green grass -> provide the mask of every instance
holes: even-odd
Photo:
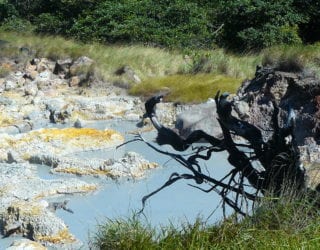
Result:
[[[98,232],[92,239],[92,244],[100,249],[179,249],[183,250],[188,249],[320,249],[320,211],[303,197],[294,197],[285,195],[279,200],[265,198],[256,210],[253,215],[237,222],[234,215],[216,225],[207,225],[198,220],[194,223],[184,223],[178,228],[171,225],[157,230],[149,225],[144,224],[135,218],[127,219],[109,220],[98,228]]]
[[[178,72],[184,63],[183,57],[178,53],[158,48],[146,47],[137,45],[123,46],[109,45],[109,46],[96,43],[85,44],[55,36],[54,37],[29,35],[4,32],[0,32],[1,39],[4,40],[9,41],[12,46],[0,52],[0,55],[5,56],[12,56],[18,51],[13,47],[25,47],[30,48],[35,52],[35,57],[46,57],[54,60],[66,58],[70,57],[74,59],[84,55],[89,57],[96,62],[98,72],[106,81],[110,78],[115,77],[114,73],[120,66],[128,65],[133,68],[137,75],[143,79],[148,77],[172,74]]]
[[[31,56],[42,57],[47,57],[54,60],[70,57],[74,59],[84,55],[92,58],[95,62],[94,74],[108,84],[118,83],[130,89],[130,93],[136,95],[151,96],[149,95],[163,91],[170,93],[166,100],[181,102],[201,102],[214,95],[217,90],[226,91],[234,93],[243,79],[250,79],[254,76],[256,65],[269,65],[289,69],[298,69],[306,67],[314,71],[320,76],[320,44],[311,45],[283,46],[269,48],[255,54],[250,53],[239,55],[231,54],[222,49],[215,49],[210,51],[198,50],[184,52],[180,51],[175,51],[139,45],[106,45],[95,43],[85,44],[60,37],[37,36],[30,34],[20,34],[0,31],[0,39],[9,41],[10,45],[0,50],[0,57],[9,56],[16,57],[19,52],[17,48],[28,47],[35,53]],[[116,76],[115,71],[125,65],[130,66],[142,80],[142,83],[135,85],[120,76]],[[5,70],[1,69],[1,74],[6,75]]]
[[[228,53],[222,49],[215,49],[210,51],[203,51],[201,50],[189,53],[190,55],[185,57],[185,59],[187,66],[182,73],[209,73],[220,74],[236,78],[244,79],[248,79],[253,77],[255,72],[256,65],[261,64],[262,59],[262,55],[258,54],[247,54],[237,55]]]
[[[235,93],[239,86],[242,81],[241,79],[229,77],[221,75],[209,74],[198,74],[194,75],[186,74],[181,75],[174,75],[163,77],[156,77],[148,79],[139,84],[132,87],[129,93],[135,95],[142,95],[146,96],[158,93],[159,91],[169,93],[166,97],[166,101],[173,101],[185,103],[196,102],[200,102],[214,96],[218,90],[225,92]]]

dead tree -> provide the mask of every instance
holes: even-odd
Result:
[[[289,185],[298,191],[305,189],[305,172],[300,164],[299,151],[295,141],[293,130],[295,123],[295,116],[293,110],[288,110],[287,123],[280,128],[278,119],[279,109],[275,101],[272,102],[274,109],[270,128],[273,132],[273,136],[268,141],[264,141],[260,130],[252,124],[234,117],[231,113],[233,107],[232,102],[228,100],[228,95],[218,93],[215,97],[218,121],[223,133],[223,138],[221,139],[210,135],[201,130],[194,131],[186,138],[182,138],[173,130],[164,126],[158,121],[155,110],[156,104],[160,102],[163,96],[155,96],[146,101],[145,106],[146,110],[146,114],[151,120],[158,133],[156,141],[160,146],[166,144],[170,145],[177,151],[175,152],[168,152],[163,150],[144,140],[144,138],[139,134],[135,140],[142,140],[152,148],[160,153],[171,157],[189,172],[183,174],[173,173],[165,183],[156,190],[144,197],[142,201],[144,207],[146,200],[163,189],[182,179],[194,180],[196,184],[190,185],[205,192],[215,191],[221,196],[224,206],[228,205],[234,209],[238,214],[245,215],[248,213],[244,206],[251,200],[253,205],[256,200],[267,192],[275,196],[279,196],[284,188]],[[199,163],[200,159],[207,160],[214,156],[213,153],[224,151],[228,152],[228,161],[234,168],[220,180],[204,172],[202,167]],[[176,152],[180,152],[184,151],[191,146],[195,148],[195,153],[187,157],[182,154]],[[200,140],[208,142],[207,146],[195,146]],[[204,184],[208,186],[205,190],[202,186]],[[244,143],[239,143],[239,141],[244,141]],[[249,185],[250,189],[245,187]]]

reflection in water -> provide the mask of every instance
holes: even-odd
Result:
[[[161,167],[155,170],[150,171],[145,179],[132,181],[125,180],[121,180],[117,183],[110,180],[103,180],[103,189],[93,195],[72,197],[68,204],[75,214],[70,214],[62,210],[57,211],[57,215],[63,219],[69,227],[71,232],[77,237],[83,241],[87,241],[89,233],[93,233],[98,223],[102,223],[108,218],[123,218],[129,217],[136,211],[141,209],[141,200],[143,196],[151,192],[162,185],[169,177],[172,172],[184,173],[188,171],[167,156],[163,156],[147,146],[142,142],[135,142],[126,145],[119,149],[120,152],[108,151],[85,152],[76,157],[94,157],[103,158],[118,157],[127,151],[134,151],[141,154],[150,161],[157,162]],[[183,221],[194,222],[197,217],[208,218],[208,222],[212,223],[216,222],[222,218],[222,209],[216,209],[219,205],[220,199],[218,195],[214,193],[205,193],[186,185],[194,182],[190,181],[181,180],[152,197],[148,202],[141,219],[145,219],[154,226],[173,224],[178,225]],[[224,153],[216,153],[210,161],[204,163],[211,174],[217,178],[222,177],[231,169],[226,159],[227,155]],[[92,124],[94,128],[105,129],[106,127],[115,129],[123,133],[136,129],[135,124],[122,122],[121,124]],[[142,134],[148,141],[152,141],[156,134],[154,132]],[[133,136],[126,133],[126,140],[130,140]],[[171,151],[171,146],[161,147]]]
[[[104,150],[75,154],[76,157],[117,158],[124,154],[127,151],[134,151],[143,155],[147,160],[158,163],[160,167],[154,170],[150,170],[145,179],[139,180],[121,180],[117,182],[110,180],[105,180],[94,178],[78,177],[89,182],[93,182],[101,184],[102,189],[94,194],[83,196],[70,196],[66,198],[70,199],[68,207],[74,211],[74,215],[62,210],[57,210],[57,215],[62,218],[69,227],[70,231],[78,238],[84,242],[88,242],[89,234],[93,234],[97,224],[102,223],[108,218],[124,218],[132,216],[133,212],[141,209],[141,200],[143,196],[153,191],[159,187],[169,178],[170,174],[174,172],[183,173],[189,172],[176,162],[167,156],[163,156],[147,146],[142,142],[136,142],[125,145],[117,151],[111,150]],[[163,190],[148,200],[144,213],[145,217],[141,215],[141,219],[145,219],[154,226],[173,224],[178,225],[183,221],[194,222],[197,217],[205,219],[209,218],[208,222],[213,223],[222,218],[222,209],[215,210],[219,205],[220,199],[218,195],[214,193],[205,193],[189,186],[186,183],[195,184],[191,181],[182,180]],[[204,163],[212,176],[219,178],[224,176],[231,168],[227,162],[226,158],[226,154],[222,152],[213,155],[211,160]],[[91,123],[89,127],[101,129],[111,128],[123,133],[129,131],[136,130],[134,123],[121,122],[109,124],[106,122]],[[48,167],[43,166],[39,166],[39,174],[41,178],[60,178],[62,177],[50,174]],[[148,141],[152,141],[156,136],[155,132],[142,134]],[[126,133],[126,140],[132,139],[132,135]],[[172,148],[169,146],[161,148],[172,151]],[[69,178],[67,175],[62,178]],[[65,196],[60,199],[66,199]]]

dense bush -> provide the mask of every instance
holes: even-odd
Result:
[[[297,10],[298,9],[303,14],[306,21],[300,25],[300,29],[299,32],[301,37],[304,41],[308,43],[312,43],[318,41],[320,41],[320,0],[295,0],[294,4]]]
[[[92,11],[88,11],[85,15],[78,18],[70,33],[75,35],[80,39],[86,40],[93,37],[97,40],[105,42],[141,42],[149,44],[162,45],[169,47],[188,47],[192,46],[197,47],[208,46],[213,39],[208,20],[206,17],[207,14],[206,9],[192,2],[188,2],[181,0],[166,0],[152,1],[148,0],[142,1],[130,1],[105,1],[100,4]]]
[[[25,20],[21,18],[13,17],[9,17],[11,18],[5,18],[2,23],[1,28],[2,30],[7,31],[12,31],[20,33],[29,33],[33,32],[35,28],[30,22]]]
[[[98,41],[110,43],[141,43],[167,47],[212,48],[217,44],[224,48],[239,51],[257,50],[267,47],[280,44],[298,44],[302,42],[315,42],[320,40],[320,0],[231,0],[227,1],[217,0],[122,0],[117,1],[111,0],[23,0],[19,1],[13,0],[0,0],[0,20],[1,24],[13,23],[13,19],[18,18],[29,21],[35,28],[36,32],[62,35],[72,37],[86,41]]]
[[[0,22],[4,22],[7,18],[10,18],[18,15],[18,13],[14,6],[6,1],[2,1],[0,0]]]
[[[300,43],[301,40],[298,34],[298,25],[304,21],[303,15],[293,8],[293,0],[268,0],[270,1],[259,0],[245,1],[231,0],[227,2],[223,1],[220,4],[217,20],[224,24],[222,35],[220,37],[220,44],[229,48],[239,50],[261,49],[262,48],[280,44],[291,44]]]

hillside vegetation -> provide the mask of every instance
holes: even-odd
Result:
[[[96,41],[106,43],[140,43],[155,46],[162,46],[172,48],[216,48],[217,46],[239,52],[255,50],[281,44],[291,44],[312,43],[320,40],[320,19],[319,0],[312,1],[292,0],[272,0],[268,1],[260,0],[231,0],[227,1],[215,0],[144,0],[140,1],[132,0],[115,1],[111,0],[37,0],[33,1],[25,0],[18,1],[12,0],[0,0],[0,21],[4,30],[15,30],[20,32],[33,31],[37,33],[72,37],[84,41]]]
[[[215,95],[218,90],[235,93],[243,80],[253,78],[256,65],[268,65],[273,66],[291,71],[306,68],[319,74],[320,60],[320,44],[306,45],[286,45],[270,47],[255,53],[240,54],[230,53],[223,49],[205,50],[192,50],[184,51],[138,45],[106,45],[94,42],[90,43],[84,43],[59,36],[41,36],[33,34],[19,34],[15,32],[0,31],[1,39],[9,43],[1,46],[0,56],[13,58],[22,56],[18,48],[28,48],[31,54],[26,57],[46,57],[54,60],[68,58],[75,59],[85,54],[96,62],[94,70],[97,77],[109,84],[117,84],[121,79],[115,73],[121,66],[129,65],[141,79],[141,84],[128,84],[129,94],[147,96],[161,92],[169,93],[166,100],[182,102],[202,102]],[[4,65],[0,65],[0,75],[6,75],[6,70]]]
[[[289,70],[298,70],[305,67],[316,71],[319,67],[319,46],[316,42],[320,40],[320,1],[283,0],[277,1],[251,0],[212,1],[178,0],[123,0],[119,1],[103,0],[68,0],[48,1],[40,0],[30,1],[0,0],[0,39],[6,40],[15,45],[35,48],[36,56],[47,57],[54,59],[69,57],[75,58],[81,55],[87,55],[96,61],[95,75],[110,83],[115,83],[130,89],[130,93],[147,96],[162,91],[169,93],[168,100],[187,102],[197,102],[205,100],[218,90],[234,92],[243,80],[252,78],[256,65],[270,65]],[[113,73],[125,64],[133,69],[143,82],[132,88],[131,83],[122,84],[122,80]],[[189,90],[195,89],[198,81],[202,81],[202,91],[193,96],[194,91],[178,91],[186,83]],[[215,84],[215,79],[221,79],[220,84]],[[11,53],[9,49],[2,52],[2,54]],[[5,74],[4,70],[0,68],[0,74]],[[195,76],[195,74],[207,74],[200,76]]]

